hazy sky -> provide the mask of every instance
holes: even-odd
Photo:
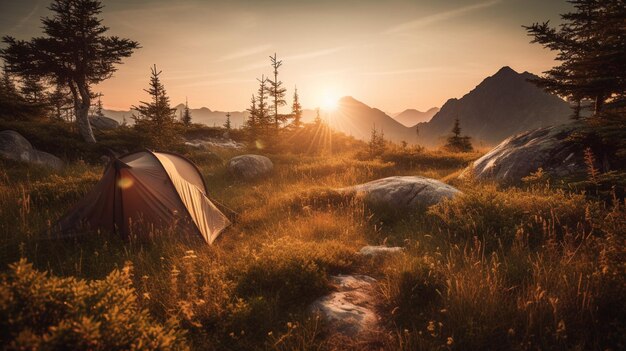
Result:
[[[270,73],[268,54],[276,53],[284,62],[280,77],[288,89],[289,102],[296,84],[305,108],[323,105],[326,100],[348,95],[388,112],[398,112],[408,108],[424,109],[441,105],[449,98],[461,96],[506,64],[518,71],[542,72],[553,65],[553,54],[536,44],[531,44],[521,25],[544,20],[558,21],[558,14],[570,9],[565,0],[429,0],[381,1],[367,0],[339,1],[259,0],[255,1],[147,0],[104,0],[103,23],[112,29],[108,33],[138,40],[143,46],[119,68],[114,77],[94,88],[104,94],[103,102],[106,108],[125,109],[147,98],[142,89],[147,86],[150,66],[155,63],[163,71],[162,78],[173,103],[178,104],[188,98],[191,107],[205,106],[215,110],[241,110],[247,107],[251,94],[256,91],[256,78]],[[49,0],[0,0],[0,34],[26,39],[41,33],[40,18],[47,15]]]

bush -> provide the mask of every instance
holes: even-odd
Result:
[[[115,270],[102,280],[85,281],[73,278],[65,278],[55,277],[36,270],[23,259],[11,265],[9,271],[1,276],[0,295],[0,338],[4,348],[17,349],[45,349],[108,350],[115,349],[170,350],[187,348],[182,332],[171,321],[163,325],[153,320],[145,309],[139,307],[131,279],[130,266],[126,266],[123,270]]]

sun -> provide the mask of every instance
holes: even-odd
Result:
[[[336,94],[329,92],[325,92],[322,98],[321,106],[320,106],[322,110],[328,111],[332,111],[336,110],[338,106],[339,96]]]

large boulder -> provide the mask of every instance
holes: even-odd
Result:
[[[0,133],[0,156],[10,159],[48,167],[52,168],[59,171],[64,165],[63,161],[54,155],[34,149],[30,142],[17,132],[12,130],[6,130],[1,132]]]
[[[89,119],[91,124],[93,128],[100,130],[106,130],[115,129],[119,127],[121,125],[117,121],[111,118],[103,116],[97,116],[93,115],[95,116],[89,116]]]
[[[414,208],[426,208],[432,205],[437,204],[444,199],[451,198],[460,193],[458,189],[434,179],[418,176],[394,176],[373,181],[366,183],[345,188],[337,189],[344,194],[354,194],[362,197],[368,202],[375,205],[382,205],[391,208],[400,210]]]
[[[248,180],[256,179],[268,175],[273,169],[273,164],[270,159],[264,156],[250,154],[233,157],[227,164],[228,171],[234,176]]]
[[[466,178],[473,177],[478,180],[493,180],[503,184],[513,184],[520,183],[522,179],[541,168],[546,173],[555,177],[561,177],[580,172],[584,164],[581,152],[571,143],[567,142],[566,138],[576,126],[569,124],[542,128],[521,133],[508,138],[486,154],[477,160],[461,173],[460,178]]]

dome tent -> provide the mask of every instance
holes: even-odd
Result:
[[[102,177],[92,190],[69,211],[58,223],[58,228],[64,236],[74,234],[83,229],[100,229],[118,232],[126,238],[131,235],[139,237],[148,236],[151,231],[172,228],[186,234],[200,234],[209,245],[217,238],[224,228],[231,224],[225,215],[208,199],[206,185],[197,167],[189,160],[177,154],[144,150],[128,154],[114,160],[107,166]]]

